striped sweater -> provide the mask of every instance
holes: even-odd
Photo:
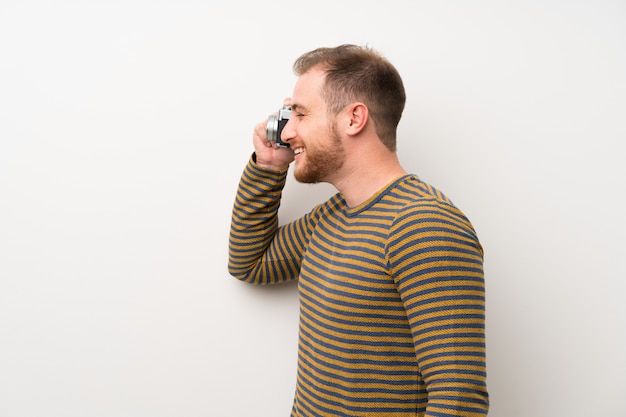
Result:
[[[442,193],[412,175],[399,178],[358,207],[348,207],[339,193],[294,222],[279,226],[277,213],[287,173],[263,170],[251,158],[243,173],[234,203],[229,243],[229,272],[236,278],[254,284],[270,284],[298,279],[300,306],[297,381],[292,417],[317,416],[485,416],[488,408],[486,377],[484,320],[485,300],[481,247],[471,223]]]

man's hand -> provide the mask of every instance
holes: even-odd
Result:
[[[281,171],[287,169],[289,165],[294,159],[294,153],[289,147],[277,147],[274,142],[267,141],[267,120],[256,125],[253,135],[253,141],[256,157],[256,163],[261,167],[267,169]],[[290,99],[286,98],[284,101],[284,105],[290,106]]]

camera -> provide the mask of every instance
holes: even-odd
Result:
[[[290,146],[289,144],[282,141],[281,138],[281,134],[284,127],[287,123],[291,116],[291,107],[287,106],[283,106],[276,115],[271,115],[268,117],[266,129],[267,135],[267,140],[271,142],[275,142],[276,146],[286,148]]]

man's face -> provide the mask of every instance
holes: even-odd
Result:
[[[291,116],[282,133],[282,140],[288,142],[295,155],[295,168],[294,175],[297,180],[304,183],[330,182],[339,175],[339,171],[343,164],[345,154],[335,120],[328,117],[326,105],[321,96],[321,91],[324,81],[324,73],[319,70],[313,69],[300,76],[296,84],[291,102],[292,111]]]

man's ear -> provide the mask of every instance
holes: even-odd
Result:
[[[346,134],[353,136],[359,134],[365,127],[369,118],[369,114],[368,109],[366,105],[360,102],[355,102],[350,105],[346,110],[349,122],[346,127]]]

